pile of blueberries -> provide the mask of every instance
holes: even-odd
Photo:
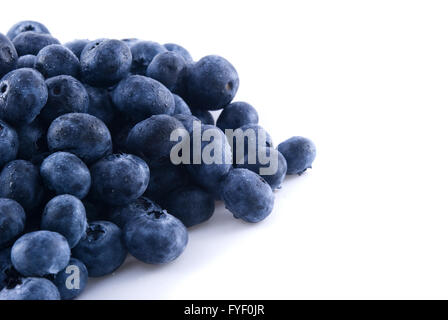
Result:
[[[73,299],[84,290],[88,277],[101,277],[112,273],[122,265],[128,253],[144,263],[163,264],[174,260],[182,253],[188,242],[187,229],[206,221],[213,215],[216,201],[222,201],[235,218],[252,223],[261,221],[272,212],[274,200],[274,190],[280,188],[286,174],[300,174],[311,167],[316,151],[313,143],[304,137],[292,137],[274,148],[271,137],[258,123],[258,113],[246,102],[232,102],[239,86],[239,79],[235,68],[224,58],[212,54],[194,62],[188,51],[179,45],[129,39],[76,40],[62,45],[43,24],[33,21],[22,21],[13,26],[6,35],[0,35],[0,299]],[[254,130],[266,138],[260,144],[266,153],[278,158],[278,167],[274,174],[259,176],[259,170],[267,164],[243,160],[226,163],[173,164],[169,154],[176,143],[169,138],[175,129],[182,129],[191,135],[194,121],[201,121],[200,130],[212,129],[218,132],[215,141],[228,154],[234,147],[224,133],[225,129]],[[210,111],[222,109],[216,123]]]

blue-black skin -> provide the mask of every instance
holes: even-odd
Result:
[[[84,86],[89,97],[89,103],[87,113],[92,115],[102,120],[105,124],[109,126],[112,122],[114,118],[115,112],[108,90],[103,88],[98,88],[87,85]]]
[[[40,73],[33,69],[29,68],[22,68],[10,72],[3,77],[0,82],[0,118],[13,125],[18,126],[31,123],[39,114],[47,101],[48,93],[44,78]]]
[[[89,106],[89,97],[85,88],[78,80],[71,76],[65,75],[59,75],[46,80],[46,84],[48,89],[48,100],[39,117],[45,123],[49,125],[53,120],[62,115],[68,113],[87,113]]]
[[[153,115],[164,114],[172,115],[173,114],[175,107],[174,99],[170,91],[159,82],[153,79],[139,75],[133,75],[124,79],[123,79],[113,91],[112,96],[112,100],[117,109],[133,121],[138,122],[146,119]]]
[[[14,244],[11,250],[11,260],[16,270],[26,277],[33,276],[41,277],[47,275],[56,274],[68,265],[70,257],[70,248],[65,238],[58,233],[44,230],[24,234]]]
[[[83,199],[89,192],[91,184],[91,178],[89,169],[78,157],[73,154],[66,152],[56,152],[45,158],[40,167],[40,173],[43,181],[46,187],[57,195],[68,194],[75,196],[79,199]]]
[[[126,205],[136,200],[144,193],[148,186],[150,177],[150,173],[149,168],[145,161],[136,156],[128,154],[113,154],[103,158],[91,166],[92,190],[94,197],[105,203],[112,205]]]
[[[193,115],[199,119],[204,125],[210,125],[214,126],[215,125],[215,121],[213,116],[210,112],[206,110],[196,109],[192,109],[192,111]]]
[[[225,129],[232,129],[234,130],[249,124],[258,124],[259,118],[256,109],[249,104],[245,102],[233,102],[224,108],[219,116],[216,124],[221,130],[225,131]]]
[[[179,96],[175,94],[172,94],[174,99],[175,104],[175,108],[173,114],[174,115],[179,114],[192,115],[192,113],[189,107],[183,99]]]
[[[92,115],[81,113],[70,113],[61,116],[54,120],[48,129],[47,138],[48,146],[51,152],[60,151],[65,151],[70,152],[76,155],[88,165],[111,153],[112,147],[111,135],[106,125],[100,120]]]
[[[127,222],[140,215],[155,213],[160,213],[163,211],[161,207],[153,201],[145,197],[141,197],[131,203],[123,206],[116,206],[109,209],[108,215],[108,219],[114,223],[118,226],[123,229],[127,223]]]
[[[273,147],[273,143],[272,139],[270,135],[264,128],[257,124],[247,124],[240,128],[237,128],[248,135],[244,137],[243,152],[242,156],[239,154],[238,147],[242,147],[237,145],[238,140],[234,137],[232,141],[229,141],[232,147],[233,156],[234,164],[238,161],[244,156],[248,154],[250,150],[254,150],[258,154],[258,146],[267,147]]]
[[[193,59],[190,53],[183,47],[177,44],[171,43],[164,44],[164,46],[168,51],[169,51],[177,53],[181,55],[187,63],[192,63],[193,61]]]
[[[267,147],[262,150],[263,154],[264,153],[271,159],[277,158],[277,171],[273,174],[261,174],[260,171],[261,168],[268,168],[270,164],[261,164],[258,155],[256,156],[255,163],[249,163],[249,158],[246,154],[243,160],[236,163],[236,168],[245,168],[250,170],[255,173],[259,174],[270,185],[272,189],[280,189],[283,182],[285,178],[287,169],[287,164],[286,160],[282,154],[275,149],[271,147]]]
[[[32,31],[29,31],[18,34],[12,41],[16,49],[19,56],[29,55],[29,54],[33,55],[37,55],[41,49],[49,45],[54,44],[60,44],[60,42],[49,34],[38,33]]]
[[[18,58],[16,66],[17,69],[24,68],[34,68],[36,61],[36,55],[25,55]]]
[[[17,51],[12,43],[7,37],[0,33],[0,78],[7,73],[11,71],[16,68],[18,57]]]
[[[35,68],[46,78],[54,77],[60,75],[67,75],[75,77],[78,77],[79,72],[80,68],[80,63],[78,58],[74,53],[64,46],[58,44],[54,44],[45,47],[37,53],[36,59]]]
[[[166,52],[160,53],[153,58],[147,69],[146,74],[147,76],[156,80],[160,82],[171,91],[175,91],[175,90],[178,85],[178,80],[179,76],[187,64],[183,57],[175,52],[168,51]]]
[[[187,103],[193,108],[197,108],[205,110],[218,110],[228,105],[233,99],[239,87],[239,78],[235,68],[225,59],[216,55],[211,55],[203,58],[188,68],[187,83]]]
[[[68,48],[71,52],[73,52],[78,59],[80,59],[81,55],[82,52],[85,47],[90,41],[91,40],[86,39],[77,39],[72,41],[71,41],[64,44],[64,46]]]
[[[59,291],[62,300],[71,300],[77,297],[82,293],[86,286],[88,281],[88,271],[84,263],[77,259],[71,258],[67,267],[58,273],[55,277],[53,281]],[[67,282],[74,287],[67,288]]]
[[[124,243],[121,229],[112,222],[104,221],[96,221],[89,224],[86,235],[72,251],[74,257],[82,261],[87,268],[89,277],[101,277],[112,273],[122,265],[127,255],[127,251]]]
[[[42,182],[39,173],[39,169],[29,161],[21,160],[15,160],[8,163],[2,170],[0,174],[0,197],[12,199],[16,201],[27,211],[37,207],[41,202],[43,194]]]
[[[13,243],[10,243],[15,240],[23,231],[25,227],[26,215],[24,210],[20,204],[12,199],[0,198],[0,231],[1,229],[0,238],[0,249],[5,248]]]
[[[151,199],[158,201],[171,192],[176,189],[188,184],[189,180],[188,174],[184,166],[180,165],[175,165],[168,161],[165,162],[165,163],[154,165],[150,167],[151,172],[150,181],[147,189],[144,194]]]
[[[127,138],[129,133],[135,124],[120,113],[117,112],[113,121],[109,126],[112,135],[113,145],[113,153],[129,153],[127,142]]]
[[[108,87],[112,86],[128,75],[132,61],[132,56],[129,47],[123,42],[118,40],[102,39],[98,39],[87,44],[83,50],[80,57],[81,69],[81,75],[84,82],[90,85],[98,87]]]
[[[85,234],[87,226],[86,212],[83,203],[77,198],[71,195],[66,194],[57,196],[48,202],[42,214],[41,229],[57,232],[65,237],[70,247],[71,248],[75,247],[80,240]]]
[[[12,26],[7,33],[7,37],[12,40],[20,33],[31,31],[38,33],[49,34],[51,34],[50,33],[46,26],[45,26],[41,23],[35,21],[25,20],[26,21],[21,21]]]
[[[16,159],[18,153],[19,147],[19,138],[17,133],[15,129],[5,122],[0,119],[0,169],[7,163],[11,161]]]
[[[196,116],[184,114],[174,114],[176,115],[172,116],[182,123],[186,130],[191,134],[191,133],[193,129],[193,122],[196,121],[201,122],[201,120],[196,117]]]
[[[11,248],[8,248],[4,249],[0,249],[0,290],[2,290],[12,279],[11,280],[12,273],[18,275],[18,272],[14,270],[11,260]]]
[[[141,75],[145,75],[148,67],[151,62],[156,55],[163,52],[166,52],[167,50],[165,47],[158,43],[150,41],[138,41],[133,44],[130,48],[132,55],[132,60],[131,73]]]
[[[281,152],[285,158],[287,162],[287,174],[300,174],[304,173],[307,169],[311,168],[313,162],[316,156],[316,147],[312,141],[303,137],[295,136],[279,144],[277,148],[279,152]]]
[[[140,215],[129,221],[126,225],[123,232],[126,246],[130,254],[141,261],[150,264],[161,264],[170,262],[176,259],[184,250],[188,242],[188,233],[186,228],[181,221],[169,214],[164,212],[160,213],[156,212],[151,214]]]
[[[18,284],[11,288],[5,287],[0,293],[0,300],[60,300],[60,294],[57,287],[48,279],[42,278],[29,277],[29,278],[22,278]]]
[[[265,180],[255,173],[247,169],[232,169],[222,182],[221,187],[221,195],[227,209],[233,214],[235,218],[239,218],[247,222],[254,223],[264,220],[272,211],[274,203],[274,195],[270,186]]]
[[[33,162],[39,158],[43,157],[43,153],[44,154],[48,153],[48,149],[46,139],[46,130],[45,128],[38,119],[37,119],[30,124],[19,127],[17,131],[19,142],[18,158],[26,160]]]
[[[188,228],[202,223],[210,219],[213,214],[215,209],[214,198],[212,195],[200,188],[192,185],[189,185],[176,190],[170,193],[163,199],[162,204],[169,213],[177,218]]]
[[[128,148],[130,152],[142,157],[148,161],[150,166],[169,160],[171,149],[179,142],[175,141],[170,141],[170,136],[173,131],[177,129],[185,129],[182,124],[174,117],[167,115],[155,115],[136,124],[129,133],[127,140]]]

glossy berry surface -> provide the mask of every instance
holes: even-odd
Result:
[[[2,231],[0,234],[0,250],[13,243],[10,243],[17,238],[23,231],[25,226],[26,216],[25,212],[21,205],[17,202],[10,199],[0,198],[0,230]]]
[[[281,152],[285,158],[287,162],[288,169],[287,170],[287,174],[301,174],[310,168],[316,156],[316,148],[313,142],[307,138],[295,136],[279,144],[277,148],[279,152]]]
[[[56,44],[60,44],[60,42],[49,34],[40,33],[32,31],[26,31],[28,32],[19,33],[12,41],[16,49],[19,56],[30,55],[37,55],[41,49],[49,45]]]
[[[39,278],[32,277],[28,278],[21,279],[19,283],[14,286],[10,288],[7,287],[0,291],[0,300],[60,300],[60,294],[58,289],[50,280],[43,278]]]
[[[46,78],[54,77],[60,75],[67,75],[77,77],[80,69],[80,64],[79,60],[74,53],[64,46],[57,44],[52,44],[54,45],[49,45],[40,50],[36,57],[35,68]]]
[[[123,206],[119,206],[111,207],[109,211],[108,218],[118,226],[122,228],[131,220],[136,217],[143,214],[159,213],[163,211],[160,206],[153,201],[148,198],[144,197],[140,197],[135,201]]]
[[[15,159],[18,153],[19,147],[19,140],[18,135],[15,129],[4,121],[0,120],[0,169],[7,163]]]
[[[4,75],[12,70],[16,67],[18,56],[17,52],[13,44],[7,37],[0,33],[0,79]]]
[[[26,20],[25,21],[21,21],[12,26],[9,30],[7,34],[8,38],[12,40],[13,39],[20,33],[26,32],[28,31],[32,31],[37,33],[50,34],[50,33],[46,26],[41,23],[36,21]]]
[[[175,91],[178,85],[178,80],[179,76],[186,66],[186,62],[182,56],[172,51],[160,53],[153,58],[147,69],[146,74],[147,76],[160,82],[171,91]]]
[[[136,74],[145,75],[148,67],[151,62],[156,55],[163,52],[168,51],[165,47],[156,42],[150,41],[136,41],[131,47],[132,58],[132,62],[131,73]]]
[[[73,52],[78,59],[80,59],[82,51],[89,42],[90,44],[90,40],[86,39],[78,39],[65,43],[64,46],[66,47],[72,52]]]
[[[216,124],[221,130],[225,131],[225,129],[235,129],[251,124],[258,124],[259,118],[256,109],[249,104],[245,102],[233,102],[225,107],[219,116]]]
[[[25,55],[18,58],[16,66],[17,69],[24,68],[33,68],[35,67],[36,59],[36,55],[34,55],[28,54],[30,55]]]

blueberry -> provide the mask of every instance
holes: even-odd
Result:
[[[223,181],[221,187],[221,194],[226,207],[235,217],[251,223],[259,222],[267,217],[272,211],[274,203],[274,195],[270,186],[265,180],[255,173],[247,169],[232,169]]]
[[[279,189],[285,177],[287,169],[287,163],[283,155],[275,149],[270,147],[266,147],[261,150],[265,155],[271,159],[269,163],[262,162],[258,154],[254,158],[253,160],[250,160],[248,155],[246,155],[241,163],[237,163],[236,167],[240,168],[244,168],[248,169],[264,178],[269,185],[274,189]],[[271,164],[272,166],[272,161],[276,161],[277,165],[276,170],[273,166],[268,173],[262,174],[260,170],[263,168],[267,171]]]
[[[25,55],[18,58],[16,67],[17,69],[24,68],[33,68],[35,67],[36,59],[36,55],[34,55],[28,54],[30,55]]]
[[[145,193],[146,196],[152,199],[159,200],[164,196],[177,188],[184,186],[188,183],[188,175],[186,171],[184,166],[180,165],[174,165],[168,161],[167,162],[151,166],[151,173],[149,185]]]
[[[87,268],[90,277],[101,277],[112,273],[122,265],[126,257],[127,253],[124,243],[121,229],[111,222],[105,221],[97,221],[89,224],[86,235],[72,251],[74,257],[82,261]]]
[[[316,156],[316,148],[313,142],[307,138],[295,136],[279,144],[277,148],[279,152],[281,152],[285,158],[287,163],[287,174],[301,174],[310,168]]]
[[[193,62],[193,60],[189,52],[183,47],[177,44],[171,43],[164,44],[164,46],[168,51],[169,51],[177,53],[183,57],[186,62],[191,63]]]
[[[169,213],[179,219],[188,228],[204,222],[211,218],[214,212],[215,206],[214,201],[214,197],[200,188],[192,185],[189,185],[176,190],[168,194],[164,199],[162,203]]]
[[[19,141],[19,145],[18,158],[26,160],[33,162],[38,158],[43,158],[43,154],[47,153],[48,149],[46,139],[46,130],[39,120],[37,119],[30,124],[19,127],[17,131]]]
[[[113,222],[122,229],[127,223],[127,222],[140,215],[154,213],[159,212],[163,212],[160,206],[151,200],[145,197],[141,197],[133,202],[123,206],[112,207],[109,212],[108,219]]]
[[[14,244],[11,251],[11,260],[16,270],[25,276],[42,276],[52,274],[56,274],[68,265],[70,257],[70,248],[65,238],[58,233],[49,231],[42,230],[28,233],[20,237]]]
[[[74,53],[64,46],[57,44],[52,44],[54,45],[49,45],[40,50],[36,57],[36,61],[35,68],[46,78],[54,77],[60,75],[67,75],[77,77],[79,72],[80,66],[79,60]]]
[[[0,118],[14,125],[21,125],[31,123],[41,111],[47,101],[48,94],[44,79],[40,73],[33,69],[27,68],[23,68],[12,71],[3,77],[0,82]]]
[[[192,115],[192,113],[189,107],[183,99],[179,96],[175,94],[173,94],[173,96],[175,104],[175,108],[173,114],[174,115],[179,114]]]
[[[90,44],[90,40],[86,39],[78,39],[74,40],[64,44],[64,46],[68,48],[71,52],[73,52],[78,59],[80,59],[82,51],[89,42]]]
[[[184,250],[188,241],[188,232],[182,222],[173,216],[167,213],[156,212],[148,214],[140,215],[129,221],[124,228],[124,239],[129,253],[139,260],[146,263],[153,264],[158,264],[167,263],[177,258]]]
[[[117,109],[131,119],[136,122],[144,120],[153,115],[162,114],[172,114],[175,107],[174,99],[170,91],[157,81],[150,78],[138,75],[133,75],[121,81],[114,90],[112,96],[113,102]]]
[[[9,30],[7,34],[7,37],[12,40],[20,33],[28,32],[29,31],[33,31],[37,33],[50,34],[49,30],[41,23],[35,21],[31,21],[27,20],[29,21],[21,21],[12,26]]]
[[[135,38],[124,38],[126,39],[121,39],[121,41],[122,41],[130,48],[136,43],[140,41],[139,39]]]
[[[12,244],[11,242],[17,238],[24,230],[26,217],[25,212],[22,207],[19,203],[15,201],[10,199],[0,198],[0,231],[1,229],[0,238],[0,248],[4,248],[7,246]]]
[[[80,60],[81,66],[81,74],[84,81],[85,82],[90,85],[100,87],[109,87],[117,83],[123,78],[128,75],[132,61],[132,56],[130,50],[126,44],[118,40],[100,39],[91,42],[85,46],[81,54]]]
[[[192,115],[182,114],[175,114],[174,117],[175,118],[182,123],[186,130],[190,133],[191,133],[193,129],[193,125],[194,121],[201,122],[201,120],[196,117]]]
[[[193,115],[199,119],[202,123],[202,124],[215,126],[215,121],[213,116],[210,111],[205,110],[197,109],[192,109],[192,111]]]
[[[178,85],[178,80],[179,76],[184,69],[186,65],[186,63],[183,57],[175,52],[167,51],[159,54],[155,56],[147,68],[146,75],[160,82],[165,86],[171,91],[175,91],[175,90]]]
[[[29,55],[29,54],[33,55],[37,55],[41,49],[49,45],[54,44],[60,44],[60,42],[49,34],[38,33],[32,31],[29,31],[18,34],[12,41],[16,49],[19,56]]]
[[[42,216],[41,229],[57,232],[65,237],[70,247],[71,248],[75,247],[85,233],[87,226],[86,211],[81,201],[74,196],[65,194],[57,196],[50,200],[45,207]]]
[[[79,113],[69,113],[61,116],[54,120],[48,129],[47,140],[50,151],[65,151],[73,153],[88,164],[90,164],[110,153],[112,149],[112,143],[110,133],[107,127],[102,121],[95,117],[87,114]]]
[[[58,273],[53,281],[60,293],[62,300],[70,300],[75,298],[81,294],[85,288],[87,284],[88,280],[88,271],[85,265],[79,259],[71,258],[67,267]]]
[[[41,179],[40,177],[38,168],[30,162],[23,160],[15,160],[8,163],[3,169],[0,174],[0,197],[12,199],[18,202],[26,210],[30,210],[36,207],[40,204],[43,195]]]
[[[16,159],[18,153],[19,147],[19,140],[18,135],[14,128],[13,128],[4,121],[0,120],[0,169],[7,163],[15,159]]]
[[[273,142],[271,137],[267,131],[264,128],[257,124],[247,124],[240,128],[233,133],[237,136],[233,136],[232,138],[228,137],[232,146],[232,150],[234,158],[234,162],[240,161],[245,155],[254,153],[253,155],[258,154],[259,147],[273,147]]]
[[[17,61],[18,59],[18,55],[16,50],[12,42],[6,37],[0,33],[0,78],[7,73],[16,68]]]
[[[198,108],[206,110],[217,110],[223,108],[231,102],[237,91],[239,86],[239,80],[238,75],[234,67],[224,58],[212,55],[203,58],[194,64],[188,69],[187,94],[187,103],[193,108]]]
[[[97,88],[89,86],[90,85],[85,85],[86,91],[89,97],[89,104],[87,112],[88,113],[100,119],[107,125],[111,124],[113,120],[114,116],[114,109],[108,90],[103,88]]]
[[[216,125],[223,131],[226,129],[230,129],[234,130],[249,124],[258,124],[259,119],[257,111],[249,104],[245,102],[233,102],[224,108],[218,118]]]
[[[127,141],[128,147],[131,153],[141,156],[149,161],[150,166],[159,163],[163,162],[169,159],[171,150],[178,142],[170,140],[170,136],[173,131],[177,129],[184,129],[183,125],[178,120],[171,116],[165,115],[156,115],[140,122],[133,127],[128,136]]]
[[[131,47],[132,58],[132,62],[131,73],[136,74],[145,75],[148,67],[151,62],[156,55],[163,52],[165,52],[168,50],[166,48],[158,43],[150,41],[136,41]]]
[[[85,88],[80,82],[71,76],[65,75],[62,75],[53,77],[46,80],[46,84],[48,89],[48,100],[41,113],[40,117],[45,123],[50,124],[53,120],[62,115],[68,113],[86,113],[89,107],[89,97]]]
[[[0,293],[0,300],[60,300],[60,294],[57,287],[49,280],[44,278],[23,278],[18,284],[11,288],[5,287]]]
[[[12,279],[11,280],[12,273],[13,273],[19,277],[21,277],[20,276],[17,271],[13,268],[11,260],[11,248],[8,248],[4,249],[0,249],[0,290],[1,290],[10,283]]]
[[[125,154],[112,154],[98,161],[91,167],[92,185],[92,191],[94,196],[98,199],[110,205],[125,205],[134,201],[140,197],[145,191],[148,185],[150,177],[150,172],[146,163],[141,159],[133,155]]]

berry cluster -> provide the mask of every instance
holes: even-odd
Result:
[[[128,253],[145,263],[161,264],[173,261],[182,253],[188,242],[187,228],[203,223],[213,215],[216,200],[223,200],[226,207],[235,217],[248,222],[260,222],[272,212],[274,201],[274,190],[280,188],[286,174],[301,174],[310,167],[315,157],[315,145],[307,138],[293,137],[274,148],[271,137],[258,123],[258,113],[249,103],[232,101],[239,87],[239,77],[234,67],[224,58],[213,55],[194,61],[188,51],[179,45],[129,39],[76,40],[62,45],[41,22],[23,21],[13,26],[5,36],[0,35],[0,299],[72,299],[79,295],[86,285],[88,277],[101,277],[112,273],[122,265]],[[203,153],[213,144],[215,151],[231,161],[173,163],[172,153],[178,142],[172,139],[172,133],[180,129],[182,139],[194,136],[199,122],[199,135],[212,133],[213,139],[203,139],[196,145]],[[243,154],[233,151],[242,144],[226,135],[229,129],[256,133],[243,139]],[[260,152],[277,162],[274,172],[262,173],[270,165],[258,158]],[[210,111],[223,109],[216,123]],[[256,156],[251,161],[250,145],[255,145]]]

